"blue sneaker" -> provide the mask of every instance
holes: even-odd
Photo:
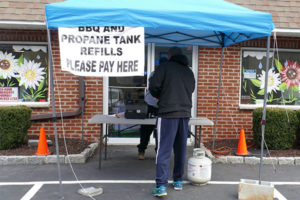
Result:
[[[156,187],[156,185],[152,193],[152,195],[158,197],[167,196],[166,187],[167,186],[161,185],[160,187]]]
[[[182,182],[183,181],[173,181],[173,186],[175,190],[179,191],[183,189]]]

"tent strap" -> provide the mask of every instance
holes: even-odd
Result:
[[[214,125],[213,141],[212,148],[213,150],[215,147],[216,131],[218,118],[219,104],[220,94],[221,84],[222,72],[223,56],[224,47],[222,47],[221,52],[221,58],[220,67],[219,76],[218,91],[217,99],[216,112],[216,117]]]

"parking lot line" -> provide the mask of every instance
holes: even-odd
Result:
[[[33,185],[31,189],[23,196],[21,200],[30,200],[40,189],[43,185],[48,185],[59,184],[59,181],[32,181],[30,182],[0,182],[0,186],[12,186],[29,185]],[[62,184],[86,184],[155,184],[155,180],[81,180],[77,181],[62,181]],[[235,181],[210,181],[206,183],[208,184],[215,185],[237,185],[241,182]],[[270,182],[276,185],[300,185],[300,182]],[[274,197],[275,197],[279,200],[287,200],[279,191],[274,188]],[[191,182],[187,181],[183,181],[184,184],[188,184]],[[168,182],[172,183],[172,180]]]
[[[274,198],[277,198],[279,200],[287,200],[278,190],[274,189]]]
[[[37,184],[34,184],[32,188],[23,196],[21,200],[30,200],[40,189],[43,185],[44,184],[39,183],[35,183]]]
[[[62,184],[79,184],[77,183],[84,184],[103,184],[107,183],[128,184],[153,184],[156,182],[153,180],[81,180],[77,181],[62,181]],[[28,182],[0,182],[0,186],[4,186],[21,185],[31,185],[42,184],[42,185],[46,184],[50,185],[55,184],[59,184],[59,181],[30,181]],[[239,181],[208,181],[207,184],[212,184],[231,185],[236,185],[240,183]],[[300,182],[271,182],[272,184],[277,185],[300,185]],[[183,181],[184,185],[185,184],[191,183],[188,181]],[[170,184],[173,181],[169,181]]]

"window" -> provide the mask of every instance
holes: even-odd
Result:
[[[147,56],[145,56],[145,65],[144,72],[145,70],[144,76],[140,76],[118,77],[109,77],[108,104],[109,114],[112,114],[125,112],[125,105],[132,103],[140,103],[144,102],[144,93],[146,89],[147,85]],[[140,133],[139,134],[140,125],[131,125],[118,124],[114,125],[109,125],[109,137],[139,137]],[[147,55],[147,49],[145,46],[145,55]]]
[[[148,56],[148,45],[145,48],[145,72],[144,76],[120,77],[109,77],[108,98],[108,114],[120,113],[125,111],[125,105],[129,103],[140,103],[144,102],[144,97],[148,82],[149,75],[153,69],[154,69],[161,63],[167,60],[169,47],[165,46],[156,46],[151,52]],[[125,138],[139,138],[140,134],[140,126],[130,125],[119,124],[115,125],[110,125],[108,129],[110,138],[114,137]],[[193,62],[192,61],[193,51],[193,47],[181,47],[183,54],[187,56],[189,62],[189,66],[192,66]],[[153,67],[149,63],[148,65],[148,60],[151,60]],[[149,70],[147,75],[147,69]]]
[[[299,91],[300,83],[300,52],[289,50],[280,50],[277,52],[270,52],[270,61],[268,73],[267,104],[270,105],[280,106],[293,105],[300,105],[300,89]],[[262,106],[264,97],[265,79],[266,50],[251,50],[244,49],[242,52],[241,91],[240,97],[241,109],[243,105],[255,105],[254,107]]]
[[[18,44],[10,44],[0,44],[0,103],[3,104],[27,103],[48,102],[48,58],[47,45],[40,45]]]

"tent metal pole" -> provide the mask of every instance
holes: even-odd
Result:
[[[269,60],[270,42],[270,36],[268,36],[267,43],[266,63],[265,72],[265,80],[264,97],[263,110],[263,114],[261,123],[262,125],[261,129],[262,133],[261,138],[261,147],[260,158],[259,175],[259,184],[261,184],[261,174],[263,154],[264,142],[265,125],[266,123],[266,106],[267,96],[268,78],[269,64]]]
[[[222,45],[221,54],[221,59],[220,66],[219,77],[218,92],[217,98],[216,113],[216,117],[214,125],[213,141],[212,148],[213,150],[215,147],[216,132],[217,124],[218,117],[219,105],[220,94],[221,84],[222,72],[223,56],[223,52],[224,48]]]
[[[53,69],[52,56],[51,37],[49,28],[47,27],[48,44],[49,56],[49,63],[50,81],[51,96],[52,104],[52,115],[53,119],[55,138],[56,149],[57,161],[58,172],[59,184],[59,194],[61,198],[59,199],[63,200],[64,199],[62,187],[61,169],[60,162],[59,150],[58,141],[57,130],[56,121],[55,102],[54,90],[53,77]]]
[[[79,79],[79,81],[80,85],[79,83],[80,98],[81,110],[82,108],[81,113],[81,148],[83,152],[84,149],[84,144],[85,146],[84,141],[84,118],[85,102],[85,84],[84,77],[80,76]]]

